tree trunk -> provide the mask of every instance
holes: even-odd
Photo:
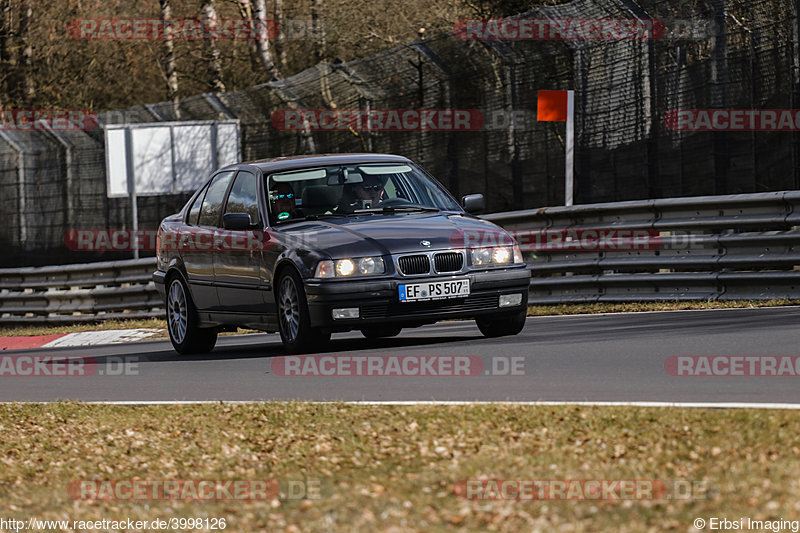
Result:
[[[19,73],[19,85],[17,89],[19,92],[20,100],[23,105],[29,105],[33,99],[35,94],[32,76],[32,61],[33,49],[30,40],[30,34],[29,30],[33,13],[31,0],[22,0],[21,6],[19,26],[19,55],[17,68]]]
[[[274,14],[276,25],[278,29],[278,33],[276,39],[275,50],[281,69],[285,71],[288,67],[286,48],[285,20],[283,10],[283,0],[274,0]]]
[[[8,91],[9,73],[11,69],[10,52],[11,45],[10,41],[12,33],[11,28],[12,22],[10,0],[0,0],[0,108],[6,105],[9,96]]]
[[[248,21],[248,24],[251,29],[254,27],[253,22],[253,12],[251,0],[238,0],[237,3],[239,10],[242,19]],[[248,47],[250,58],[252,71],[257,71],[260,67],[260,63],[258,59],[258,51],[255,39],[248,39]]]
[[[215,35],[204,39],[203,44],[205,60],[207,65],[207,82],[210,89],[214,92],[225,92],[225,87],[221,79],[221,64],[220,53]],[[204,27],[213,28],[217,28],[218,20],[215,4],[215,0],[202,0],[202,7]]]
[[[178,92],[178,78],[177,74],[174,48],[173,31],[166,31],[166,21],[172,19],[171,6],[171,0],[159,0],[161,11],[161,18],[163,23],[165,23],[164,46],[164,54],[163,65],[166,79],[168,100],[173,102],[174,118],[180,118],[179,101],[177,94]]]
[[[312,0],[311,9],[311,13],[312,29],[314,45],[314,58],[316,63],[323,61],[326,57],[326,41],[325,34],[319,19],[322,6],[322,0]]]
[[[253,25],[257,24],[264,31],[260,31],[256,41],[256,45],[258,52],[258,57],[262,66],[270,77],[274,79],[280,78],[280,74],[278,69],[274,62],[270,47],[267,15],[266,0],[255,0],[254,5],[254,17]]]

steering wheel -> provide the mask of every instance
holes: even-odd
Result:
[[[413,205],[413,203],[408,200],[404,198],[390,198],[379,203],[378,206],[383,207],[399,207]]]

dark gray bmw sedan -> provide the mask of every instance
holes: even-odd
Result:
[[[174,348],[181,354],[211,351],[219,332],[243,327],[279,333],[288,354],[322,349],[333,333],[359,329],[368,338],[391,337],[408,328],[455,318],[473,318],[485,336],[515,335],[521,331],[525,323],[530,275],[515,240],[498,226],[473,216],[484,208],[482,195],[465,195],[460,205],[436,180],[407,158],[392,155],[349,154],[282,158],[231,165],[218,170],[178,213],[163,219],[158,232],[156,284],[166,303],[169,334]]]

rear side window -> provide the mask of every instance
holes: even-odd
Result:
[[[201,191],[197,196],[190,208],[189,214],[187,222],[191,225],[197,225],[198,223],[199,216],[202,203],[208,187],[204,187]]]
[[[219,224],[220,213],[227,188],[235,172],[231,171],[218,174],[214,179],[210,185],[203,201],[200,212],[198,225],[215,227]]]
[[[248,213],[252,224],[259,223],[257,192],[257,183],[255,175],[248,172],[240,171],[237,175],[230,192],[226,206],[225,214],[234,213]]]

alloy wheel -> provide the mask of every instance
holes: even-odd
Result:
[[[290,276],[286,276],[282,281],[280,287],[280,294],[279,315],[285,336],[289,342],[294,342],[297,338],[298,331],[300,326],[300,310],[299,299],[297,289],[293,280]]]
[[[171,334],[176,342],[180,344],[184,341],[188,325],[188,313],[186,296],[182,285],[179,280],[174,280],[171,286],[167,306],[168,322]]]

